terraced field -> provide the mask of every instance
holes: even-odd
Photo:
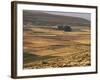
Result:
[[[23,41],[24,47],[23,60],[24,66],[23,64],[23,68],[33,69],[34,68],[40,68],[61,67],[68,67],[83,66],[87,66],[91,65],[91,61],[90,56],[91,58],[90,50],[91,52],[90,48],[91,44],[90,43],[90,31],[89,27],[79,27],[80,30],[79,31],[65,32],[64,31],[51,28],[32,27],[24,27],[24,43]]]

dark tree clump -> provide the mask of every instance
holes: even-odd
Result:
[[[59,30],[70,31],[72,31],[72,28],[70,26],[66,25],[59,25],[57,26]]]
[[[62,25],[58,25],[58,29],[61,30],[63,30],[63,26]]]
[[[63,27],[64,31],[72,31],[72,28],[69,26],[65,26]]]

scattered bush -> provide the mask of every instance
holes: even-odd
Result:
[[[72,28],[70,26],[66,25],[59,25],[56,27],[60,30],[68,31],[72,31]]]

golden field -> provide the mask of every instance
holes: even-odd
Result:
[[[76,31],[66,32],[62,30],[58,30],[53,28],[48,27],[50,28],[40,26],[36,27],[32,26],[34,27],[24,27],[24,30],[23,35],[24,35],[23,40],[24,40],[23,45],[24,46],[23,60],[24,65],[23,68],[31,69],[38,68],[46,68],[55,67],[53,68],[60,67],[68,67],[85,66],[89,66],[91,65],[90,61],[91,63],[90,45],[91,47],[90,34],[90,27],[80,27],[82,26],[76,27],[72,27],[72,29],[77,28]]]

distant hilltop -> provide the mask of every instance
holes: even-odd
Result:
[[[23,24],[25,25],[30,23],[34,25],[46,25],[47,27],[47,25],[51,26],[52,24],[52,26],[59,25],[63,25],[64,24],[74,26],[90,26],[90,21],[86,19],[77,17],[70,16],[60,15],[50,14],[45,11],[38,11],[28,10],[24,10],[23,13]]]

